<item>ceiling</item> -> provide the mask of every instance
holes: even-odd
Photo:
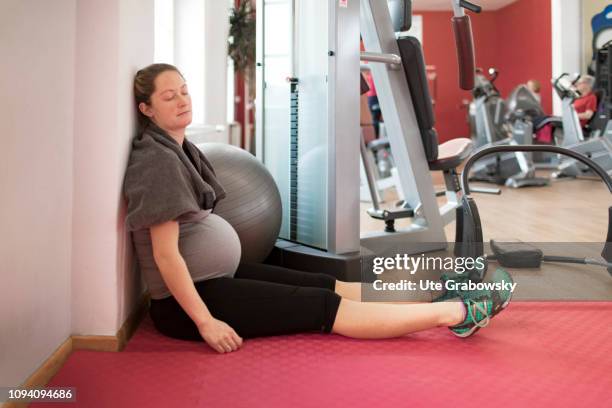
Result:
[[[451,0],[413,0],[413,10],[417,11],[432,10],[452,10]],[[518,0],[471,0],[476,4],[482,6],[484,10],[496,10],[506,6]]]

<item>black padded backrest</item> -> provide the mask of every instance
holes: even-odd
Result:
[[[435,120],[432,103],[427,81],[426,68],[421,45],[417,39],[413,37],[403,37],[398,40],[398,45],[402,62],[403,69],[407,79],[413,104],[425,150],[428,161],[433,161],[437,159],[438,153],[438,142],[437,133],[434,128]]]
[[[604,102],[605,96],[605,91],[602,89],[595,89],[592,91],[595,96],[596,96],[597,100],[597,104],[598,110],[602,107]]]
[[[366,93],[370,90],[370,88],[363,74],[363,72],[360,76],[360,94],[362,95]]]
[[[387,2],[393,26],[395,32],[407,31],[411,29],[412,23],[412,0],[387,0]]]
[[[593,91],[593,92],[597,99],[597,110],[588,122],[586,128],[590,131],[601,130],[599,131],[603,132],[608,122],[609,118],[608,110],[606,108],[606,103],[605,90],[601,89],[598,89]]]

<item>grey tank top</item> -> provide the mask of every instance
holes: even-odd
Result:
[[[236,232],[229,223],[209,210],[202,210],[198,212],[184,214],[177,219],[180,228],[179,237],[179,251],[185,261],[193,282],[220,277],[233,277],[240,261],[241,253],[240,241]],[[133,240],[140,270],[148,287],[152,299],[161,299],[170,297],[171,293],[167,287],[154,260],[150,233],[149,228],[132,232]]]

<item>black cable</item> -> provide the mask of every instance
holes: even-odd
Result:
[[[587,264],[586,259],[584,258],[565,257],[559,256],[543,256],[542,259],[543,262],[549,262],[566,263],[583,264]]]

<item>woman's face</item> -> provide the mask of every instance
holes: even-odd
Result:
[[[580,95],[585,95],[591,92],[592,88],[589,82],[583,80],[579,80],[576,85],[577,90],[582,94]]]
[[[154,82],[155,90],[150,99],[150,105],[143,103],[140,104],[139,109],[155,123],[161,128],[167,131],[180,131],[186,128],[192,122],[191,99],[185,81],[181,75],[175,71],[164,71],[157,76]]]

